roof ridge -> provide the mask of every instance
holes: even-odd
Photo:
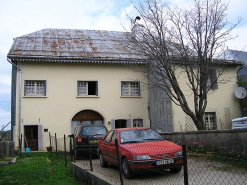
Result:
[[[71,31],[79,31],[94,32],[104,32],[119,33],[129,33],[131,32],[123,31],[119,31],[103,30],[98,30],[82,29],[69,29],[61,28],[63,29],[59,28],[47,28],[43,29],[27,34],[17,37],[16,37],[13,39],[20,38],[24,38],[22,37],[29,38],[41,38],[43,37],[33,36],[35,34],[37,35],[39,33],[44,33],[45,31],[49,31],[49,32],[53,31],[57,31],[56,32],[60,30],[62,31],[66,30]]]

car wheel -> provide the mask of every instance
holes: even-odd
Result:
[[[179,168],[174,168],[170,169],[171,173],[179,173],[182,169],[182,167],[177,167]]]
[[[103,155],[104,154],[100,153],[100,163],[101,167],[105,168],[106,166],[107,168],[108,164],[103,157]]]
[[[122,170],[124,175],[126,179],[131,179],[132,177],[132,172],[127,159],[126,158],[122,160]]]

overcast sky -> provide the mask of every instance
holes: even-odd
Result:
[[[124,31],[123,26],[127,27],[131,24],[126,16],[126,11],[131,17],[135,18],[136,14],[129,0],[0,0],[0,129],[10,121],[10,105],[11,83],[11,64],[7,62],[7,54],[13,42],[13,38],[28,34],[40,30],[47,28],[74,29],[112,30],[113,31]],[[232,22],[236,22],[238,17],[242,18],[241,24],[233,31],[233,35],[238,35],[238,38],[231,41],[227,42],[226,46],[230,49],[241,50],[247,51],[246,32],[247,34],[247,21],[246,0],[230,0],[228,9],[228,20]],[[188,7],[192,0],[164,0],[167,4],[171,4],[171,3]],[[11,126],[9,126],[4,130],[9,130]]]

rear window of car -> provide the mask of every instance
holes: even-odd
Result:
[[[82,131],[82,134],[86,136],[97,135],[105,135],[107,132],[107,130],[105,126],[86,126],[88,127],[83,127],[81,133]]]

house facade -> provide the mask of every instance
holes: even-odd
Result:
[[[110,31],[52,29],[46,29],[16,38],[8,54],[8,60],[12,65],[11,124],[13,139],[17,144],[22,133],[31,150],[44,150],[49,144],[49,133],[58,137],[71,134],[76,125],[83,124],[103,124],[109,129],[116,128],[150,126],[154,129],[162,128],[162,131],[166,132],[194,130],[195,128],[192,122],[183,112],[180,107],[175,105],[164,92],[158,89],[148,89],[148,80],[143,73],[134,69],[143,66],[147,66],[147,62],[143,61],[141,57],[132,52],[122,42],[127,33]],[[229,65],[227,76],[232,78],[229,83],[223,84],[209,94],[207,108],[205,117],[210,129],[225,129],[224,124],[228,124],[229,120],[239,117],[240,113],[237,101],[234,96],[234,90],[237,86],[236,79],[237,65]],[[187,91],[186,80],[180,76],[180,84]],[[192,96],[189,101],[193,107]],[[192,95],[188,93],[188,98]]]

